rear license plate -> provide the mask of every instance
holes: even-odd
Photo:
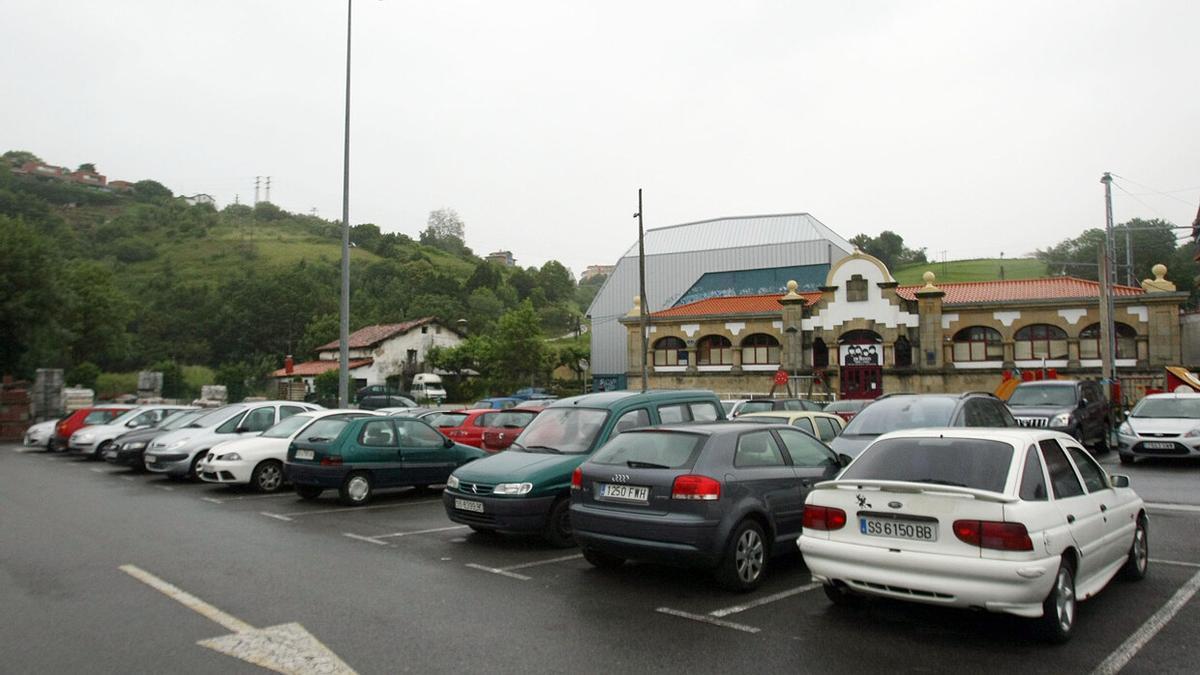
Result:
[[[598,497],[603,500],[607,500],[631,502],[646,502],[648,499],[649,487],[645,486],[635,486],[614,484],[600,483]]]
[[[481,502],[455,498],[455,508],[459,510],[469,511],[479,513],[484,513],[484,504]]]
[[[295,459],[300,460],[310,460],[314,459],[315,455],[314,451],[310,450],[297,450],[295,454]]]
[[[922,522],[876,518],[862,516],[860,520],[860,531],[863,535],[907,539],[921,541],[937,541],[937,524],[930,522]]]
[[[1174,449],[1175,445],[1173,442],[1149,441],[1143,443],[1143,447],[1150,449]]]

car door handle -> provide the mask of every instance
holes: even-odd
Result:
[[[1075,516],[1071,515],[1067,515],[1066,519],[1068,523],[1074,523],[1076,519],[1075,520]]]

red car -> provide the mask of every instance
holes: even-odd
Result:
[[[57,451],[67,448],[70,436],[79,429],[86,426],[105,424],[135,406],[120,404],[102,404],[94,406],[82,408],[71,413],[56,424],[54,435],[51,441],[51,449]]]
[[[479,422],[480,418],[485,414],[498,412],[490,409],[469,409],[445,412],[432,416],[428,421],[445,435],[458,443],[478,448],[482,446],[484,428]]]
[[[490,453],[498,452],[509,448],[526,426],[540,413],[542,409],[513,408],[482,416],[478,422],[485,425],[483,437],[482,449]]]

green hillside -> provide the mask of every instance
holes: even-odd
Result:
[[[936,283],[945,282],[989,281],[1003,279],[1024,279],[1044,277],[1048,275],[1046,265],[1042,261],[1031,258],[1003,259],[999,258],[985,258],[939,262],[931,262],[908,265],[892,271],[895,279],[902,285],[907,285],[923,283],[923,274],[927,271],[933,271],[936,276]]]

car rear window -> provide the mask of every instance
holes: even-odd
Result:
[[[1041,406],[1058,407],[1073,406],[1076,401],[1075,387],[1071,385],[1058,385],[1045,384],[1041,385],[1020,385],[1013,392],[1008,401],[1009,406]]]
[[[770,401],[751,401],[743,404],[739,411],[739,415],[755,412],[763,412],[773,410],[775,405]]]
[[[699,447],[704,443],[705,437],[698,434],[670,431],[636,431],[622,434],[612,440],[595,453],[591,461],[598,464],[627,466],[633,468],[655,468],[674,469],[690,466]]]
[[[875,436],[892,431],[925,427],[944,427],[949,425],[956,406],[956,399],[949,397],[927,397],[903,396],[878,400],[865,408],[854,417],[843,431],[843,435],[862,435]]]
[[[481,416],[480,426],[496,428],[523,428],[529,424],[531,420],[535,417],[535,413],[529,412],[525,412],[503,411],[505,412],[487,413]]]
[[[466,413],[441,413],[432,420],[433,425],[439,427],[454,427],[461,426],[468,417]]]
[[[869,447],[838,479],[893,480],[965,487],[995,492],[1003,492],[1011,465],[1014,450],[1009,444],[991,440],[971,438],[896,438],[883,440]]]
[[[330,443],[335,440],[346,426],[355,417],[351,416],[324,417],[314,422],[300,433],[296,440],[312,443]]]
[[[789,424],[789,417],[785,416],[765,415],[754,415],[752,416],[739,416],[736,420],[737,422],[746,423],[771,424]]]

